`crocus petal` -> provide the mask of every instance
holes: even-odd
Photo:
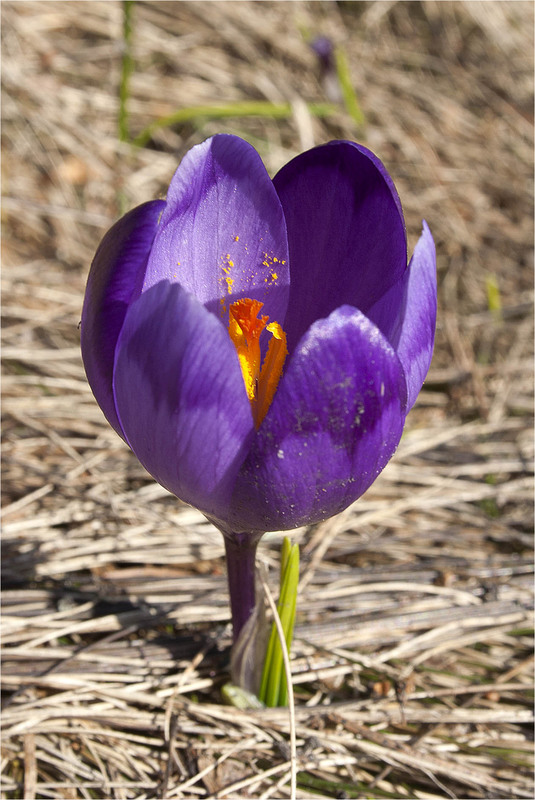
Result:
[[[254,433],[254,424],[236,352],[222,323],[179,285],[163,281],[142,294],[129,308],[117,347],[114,374],[114,388],[117,412],[128,443],[142,464],[157,481],[184,501],[217,518],[225,518],[233,484]]]
[[[350,142],[339,141],[320,146],[298,156],[281,169],[273,181],[282,203],[287,225],[290,256],[291,287],[286,328],[290,352],[314,320],[328,316],[331,311],[345,303],[355,306],[365,312],[400,278],[407,266],[406,235],[400,201],[391,179],[381,162],[366,148]]]
[[[390,459],[400,439],[405,415],[406,391],[403,370],[396,353],[377,328],[357,309],[343,305],[326,319],[315,322],[301,340],[293,354],[269,411],[257,434],[237,481],[231,519],[234,530],[263,530],[286,529],[324,519],[340,511],[360,496],[370,485]]]
[[[370,309],[369,316],[384,334],[398,354],[406,375],[408,399],[406,413],[412,408],[430,366],[433,350],[437,308],[436,256],[434,241],[427,224],[424,220],[422,234],[417,244],[408,268],[402,278]]]
[[[92,263],[88,279],[82,314],[81,333],[81,346],[84,365],[91,388],[108,421],[119,434],[123,436],[117,416],[113,399],[112,380],[115,348],[128,306],[141,288],[148,257],[157,228],[159,216],[166,204],[159,200],[148,202],[133,209],[112,226],[101,241]]]
[[[167,194],[167,204],[149,262],[144,289],[163,279],[179,283],[227,324],[229,303],[243,296],[266,303],[262,312],[278,323],[284,319],[288,298],[288,251],[285,221],[280,201],[260,157],[251,145],[236,136],[220,134],[195,147],[186,154],[172,180]]]

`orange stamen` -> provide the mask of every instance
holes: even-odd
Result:
[[[285,332],[276,321],[267,325],[268,316],[257,317],[263,305],[260,301],[244,298],[231,304],[229,318],[229,335],[236,348],[248,397],[250,401],[256,427],[259,427],[268,410],[279,382],[287,353]],[[264,328],[273,335],[262,365],[261,364],[260,336]]]

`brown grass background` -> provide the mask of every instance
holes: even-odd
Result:
[[[533,194],[533,3],[527,2],[137,2],[133,9],[133,56],[129,125],[134,136],[155,119],[185,107],[256,100],[292,103],[289,118],[241,117],[215,120],[206,115],[156,133],[144,149],[118,141],[117,126],[123,16],[120,2],[2,2],[3,354],[3,798],[289,798],[288,711],[239,711],[222,705],[220,688],[227,678],[230,637],[222,539],[200,515],[156,486],[106,423],[86,383],[80,358],[78,324],[88,266],[101,235],[126,208],[161,195],[187,148],[220,130],[240,134],[257,147],[271,174],[301,149],[335,138],[356,139],[373,149],[389,168],[403,200],[412,251],[425,216],[438,249],[439,315],[434,361],[395,458],[365,496],[338,518],[294,534],[303,549],[301,591],[292,665],[297,717],[298,798],[532,798],[532,609],[533,341],[532,318]],[[327,119],[311,116],[306,105],[327,100],[315,57],[306,42],[321,33],[344,49],[366,122],[358,127],[341,103]],[[275,587],[280,535],[267,536],[259,554]],[[498,287],[501,311],[489,307],[488,285]]]

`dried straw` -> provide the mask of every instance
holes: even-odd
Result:
[[[391,171],[404,203],[411,251],[425,216],[437,241],[440,309],[434,362],[396,456],[366,496],[336,519],[294,533],[304,557],[292,663],[297,759],[296,797],[533,798],[532,764],[533,278],[533,7],[523,2],[412,3],[136,2],[132,43],[135,66],[128,106],[133,137],[157,118],[186,107],[256,101],[291,104],[290,117],[199,118],[155,132],[149,147],[136,149],[118,139],[118,89],[121,65],[122,7],[121,2],[2,3],[3,158],[3,640],[2,798],[283,798],[292,796],[288,710],[241,711],[221,705],[220,686],[228,679],[229,615],[221,537],[204,519],[154,484],[106,423],[86,384],[79,352],[78,324],[87,269],[99,238],[123,209],[163,194],[178,161],[190,146],[221,129],[243,135],[258,148],[271,174],[303,147],[334,138],[358,139],[378,153]],[[328,118],[311,115],[309,105],[329,101],[307,37],[326,34],[344,49],[366,124],[358,127],[342,106]],[[266,537],[258,558],[275,575],[281,536]],[[488,304],[492,286],[498,288],[501,309]]]

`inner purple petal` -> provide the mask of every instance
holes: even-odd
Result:
[[[287,330],[289,352],[293,350],[300,338],[315,320],[326,317],[335,309],[346,302],[365,313],[402,275],[407,265],[406,235],[400,201],[391,179],[381,162],[367,149],[350,142],[332,142],[297,156],[275,176],[274,183],[284,208],[288,233],[291,274],[291,286]]]

